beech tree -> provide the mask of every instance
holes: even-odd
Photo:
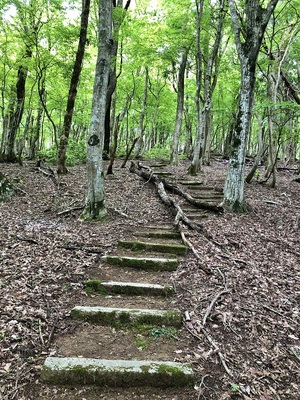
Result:
[[[101,0],[99,3],[99,22],[98,45],[98,51],[93,92],[93,96],[91,118],[87,143],[87,175],[88,187],[85,205],[83,212],[80,217],[81,220],[102,220],[106,218],[107,214],[102,155],[104,142],[107,93],[110,69],[110,62],[113,43],[112,34],[112,0]]]
[[[279,0],[273,0],[269,1],[266,8],[262,7],[265,2],[257,0],[247,0],[243,9],[238,9],[235,0],[229,0],[230,11],[234,33],[236,48],[240,62],[241,76],[238,108],[231,144],[231,150],[226,181],[224,189],[224,206],[233,211],[242,212],[246,210],[244,198],[244,173],[247,142],[251,121],[251,115],[253,103],[256,75],[256,67],[257,59],[266,28],[272,14]]]

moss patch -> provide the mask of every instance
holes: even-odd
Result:
[[[85,288],[87,293],[90,294],[98,293],[103,295],[105,296],[108,294],[100,280],[89,280],[85,282]]]
[[[175,244],[150,243],[138,241],[119,241],[118,246],[123,248],[130,249],[134,251],[139,251],[143,250],[150,251],[157,251],[163,253],[173,254],[178,255],[185,255],[187,251],[187,247],[185,245]]]
[[[179,263],[177,259],[145,258],[126,257],[116,256],[106,256],[102,259],[110,264],[116,265],[117,266],[133,268],[138,269],[143,269],[157,271],[173,271],[177,269]]]

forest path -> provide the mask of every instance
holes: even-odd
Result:
[[[58,337],[55,344],[59,349],[55,357],[47,357],[40,376],[45,383],[70,386],[91,385],[108,388],[105,399],[121,398],[110,392],[110,388],[129,388],[135,391],[140,387],[146,387],[150,399],[151,387],[164,389],[164,397],[157,398],[174,398],[172,389],[168,397],[168,388],[176,388],[176,398],[192,398],[187,393],[185,387],[192,388],[196,382],[192,365],[181,361],[177,343],[185,340],[186,332],[182,326],[183,316],[178,307],[178,300],[172,280],[172,274],[185,259],[188,249],[183,243],[180,234],[171,224],[128,228],[128,236],[118,242],[117,251],[113,254],[102,256],[99,265],[90,272],[90,279],[85,282],[87,297],[70,311],[71,318],[80,322],[75,332],[71,335]],[[182,181],[178,183],[195,198],[213,204],[219,203],[221,194],[199,181]],[[183,201],[182,209],[193,222],[200,223],[207,215],[207,211],[198,209]],[[153,165],[154,173],[171,181],[175,178],[163,169],[164,165]],[[89,394],[91,399],[95,398],[93,388]]]

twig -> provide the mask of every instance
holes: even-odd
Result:
[[[73,211],[80,210],[82,210],[84,207],[84,205],[80,205],[82,206],[79,206],[67,209],[63,211],[57,213],[58,216],[67,214]]]
[[[293,347],[290,348],[290,349],[292,353],[296,358],[298,361],[299,363],[300,361],[300,348],[299,348],[295,346]]]
[[[205,314],[203,318],[202,324],[203,328],[206,324],[206,321],[212,310],[216,302],[219,298],[220,297],[224,294],[228,293],[230,291],[227,289],[225,289],[220,292],[216,294],[216,295],[211,302],[207,308]]]
[[[221,276],[223,280],[224,288],[224,290],[227,289],[227,281],[225,275],[225,273],[224,275],[218,266],[217,269],[217,270]]]
[[[226,363],[226,360],[224,356],[221,352],[216,344],[212,338],[204,328],[199,324],[199,327],[201,331],[209,342],[214,348],[214,349],[220,360],[226,372],[229,376],[233,377],[233,374],[228,367]],[[195,337],[201,340],[201,337],[186,326],[186,328],[190,334],[191,334]]]
[[[271,307],[264,305],[263,304],[263,308],[264,308],[284,318],[292,322],[297,325],[298,325],[297,321],[295,321],[292,319],[286,316],[280,312],[276,310],[271,308]]]
[[[207,376],[209,376],[209,374],[204,375],[201,379],[201,381],[199,385],[199,389],[198,400],[200,400],[200,396],[202,396],[202,386],[205,386],[204,381]]]
[[[224,356],[220,351],[218,347],[212,338],[204,328],[201,328],[201,329],[204,334],[206,338],[209,342],[214,348],[219,357],[220,360],[225,370],[229,376],[233,377],[233,375],[226,363],[226,360]]]
[[[41,321],[39,318],[38,322],[39,320],[39,327],[38,325],[39,331],[39,335],[41,342],[43,346],[45,345],[44,340],[42,335],[41,326]]]
[[[21,241],[25,241],[32,244],[40,244],[37,241],[31,238],[28,238],[22,237],[18,235],[13,235],[14,238],[19,240]]]
[[[57,316],[54,321],[52,328],[49,334],[47,343],[47,347],[50,347],[51,344],[53,339],[55,328],[56,330],[56,326],[59,319],[59,317]]]
[[[181,228],[180,223],[178,225],[181,236],[183,243],[189,247],[192,251],[196,258],[200,261],[202,261],[199,254],[196,250],[192,244],[186,237],[184,233]],[[199,268],[205,272],[206,274],[210,275],[212,274],[212,270],[206,265],[202,265],[204,264],[202,262],[200,265],[199,263]]]

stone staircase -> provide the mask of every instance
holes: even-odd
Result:
[[[171,274],[178,266],[181,258],[186,254],[187,248],[182,244],[177,232],[168,227],[159,226],[146,228],[131,234],[130,240],[121,240],[118,245],[118,253],[114,255],[106,255],[101,258],[97,276],[93,277],[85,283],[86,291],[89,296],[85,304],[76,306],[69,312],[72,318],[85,324],[125,331],[129,330],[139,332],[144,329],[171,330],[175,332],[182,327],[182,312],[172,306],[172,301],[168,301],[174,294],[174,287],[169,281],[161,282],[163,276],[169,279]],[[98,358],[97,353],[92,357],[78,356],[78,350],[75,343],[81,340],[74,335],[74,353],[70,353],[66,356],[62,345],[62,357],[48,357],[45,361],[41,374],[42,382],[58,385],[90,385],[119,387],[138,386],[171,387],[192,386],[194,382],[194,373],[191,364],[173,361],[174,354],[169,354],[172,359],[160,360],[155,353],[153,359],[132,359],[130,353],[128,359],[108,359]],[[119,270],[119,280],[106,280],[106,276],[117,277],[115,270]],[[151,282],[145,282],[147,274],[151,277]],[[160,283],[152,282],[160,275]],[[128,275],[133,279],[127,280]],[[145,303],[150,305],[145,308]],[[129,308],[128,304],[134,304]]]
[[[108,388],[145,387],[170,388],[192,387],[195,383],[195,375],[192,367],[189,363],[176,360],[176,339],[182,325],[183,314],[178,308],[174,287],[171,280],[172,272],[176,270],[185,256],[188,249],[182,242],[180,233],[171,226],[147,226],[140,229],[128,227],[128,238],[119,241],[116,254],[109,254],[101,257],[100,263],[85,283],[87,295],[83,302],[70,310],[70,316],[80,324],[75,333],[67,339],[58,339],[56,343],[59,349],[58,356],[46,358],[41,374],[42,381],[47,384],[58,385],[90,385]],[[175,182],[195,198],[217,205],[221,202],[222,193],[198,181],[187,180]],[[201,223],[209,211],[192,206],[183,199],[182,208],[190,220]],[[155,173],[166,179],[172,179],[171,173],[164,171],[165,165],[155,165]],[[156,341],[149,338],[153,332],[160,338]]]

